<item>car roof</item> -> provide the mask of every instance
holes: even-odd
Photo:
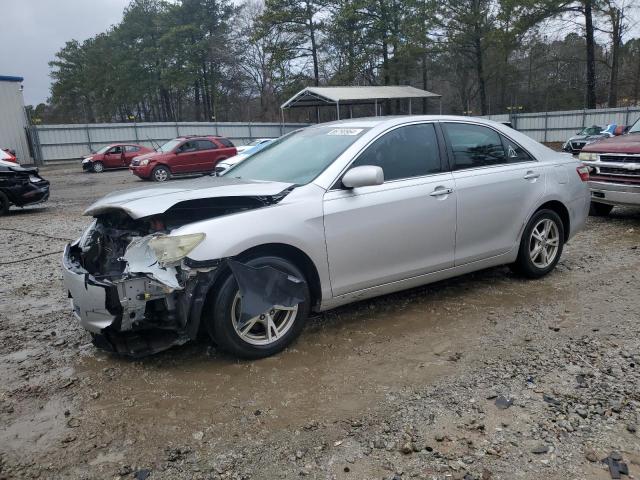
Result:
[[[389,127],[419,121],[459,121],[489,125],[490,126],[503,125],[502,123],[477,117],[448,115],[406,115],[402,116],[367,117],[341,120],[339,120],[315,125],[311,128],[319,127],[338,126],[348,128],[362,128]]]

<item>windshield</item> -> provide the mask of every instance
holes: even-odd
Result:
[[[639,117],[629,130],[628,133],[640,133],[640,119]]]
[[[268,181],[276,181],[302,185],[309,183],[330,165],[335,159],[368,130],[364,128],[311,127],[290,134],[269,144],[240,163],[229,172],[229,177]]]
[[[107,145],[103,147],[96,151],[96,154],[104,154],[111,146],[112,145]]]
[[[181,140],[174,139],[167,142],[161,146],[158,150],[159,152],[163,152],[164,153],[170,152],[181,143]]]

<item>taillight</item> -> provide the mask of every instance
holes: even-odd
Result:
[[[585,182],[589,181],[589,172],[590,170],[588,166],[584,165],[581,165],[576,168],[577,172],[583,182]]]

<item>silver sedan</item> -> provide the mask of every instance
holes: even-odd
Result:
[[[507,263],[525,277],[538,278],[554,270],[566,242],[584,226],[589,206],[588,169],[568,155],[558,153],[501,124],[467,117],[413,116],[409,117],[356,119],[314,126],[288,134],[236,166],[225,175],[113,193],[93,204],[85,213],[96,218],[81,238],[67,246],[63,260],[65,283],[75,314],[100,347],[123,354],[141,357],[196,338],[201,331],[209,334],[220,349],[245,358],[260,358],[281,351],[299,335],[311,310],[317,311]]]

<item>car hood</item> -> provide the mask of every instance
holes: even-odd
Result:
[[[586,152],[603,153],[619,153],[640,154],[640,133],[634,133],[608,138],[604,138],[595,143],[587,145],[582,151]]]
[[[190,200],[223,197],[268,197],[277,196],[294,185],[289,183],[256,181],[222,177],[211,177],[207,176],[196,180],[186,181],[175,181],[164,184],[111,193],[96,202],[85,211],[85,215],[95,216],[115,210],[123,211],[133,219],[137,219],[163,213],[178,203]]]
[[[159,156],[166,154],[164,152],[150,151],[152,152],[143,153],[139,155],[136,155],[135,158],[137,160],[141,160]]]

